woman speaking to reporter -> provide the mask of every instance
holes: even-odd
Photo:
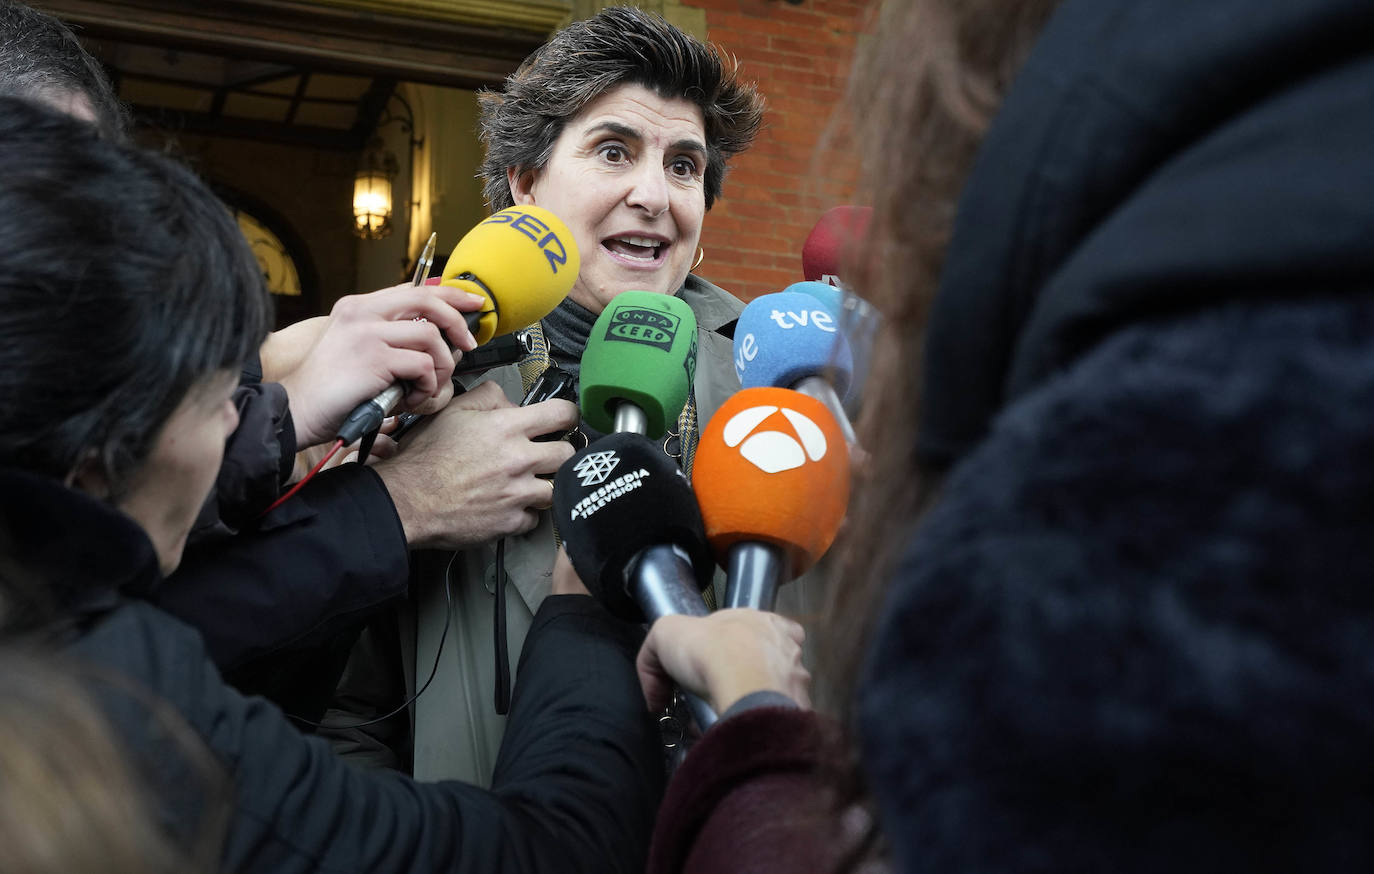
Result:
[[[480,172],[491,211],[531,204],[550,209],[569,226],[582,259],[578,278],[566,300],[534,328],[536,352],[524,362],[489,372],[476,391],[500,392],[517,404],[550,361],[577,376],[596,318],[623,291],[640,291],[675,296],[690,308],[697,322],[696,364],[688,402],[660,443],[689,477],[699,429],[740,386],[734,367],[731,328],[745,305],[733,295],[696,274],[708,257],[699,243],[708,214],[721,196],[728,162],[749,148],[763,121],[764,99],[730,59],[656,15],[628,6],[607,8],[594,17],[571,24],[530,55],[499,91],[480,93],[480,132],[487,151]],[[506,540],[500,565],[495,541],[457,553],[420,553],[415,565],[422,583],[415,664],[421,677],[433,662],[450,609],[458,638],[479,644],[440,652],[438,682],[467,690],[467,695],[423,696],[416,704],[414,774],[425,779],[454,778],[483,782],[491,775],[503,728],[492,699],[501,656],[491,657],[496,568],[502,565],[511,590],[506,602],[511,652],[517,652],[527,623],[551,590],[557,542],[550,514],[542,512],[536,528]],[[789,612],[818,612],[818,590],[803,579],[784,589],[779,609]],[[353,687],[349,696],[376,699],[374,692]],[[453,607],[445,596],[445,581],[452,582]]]

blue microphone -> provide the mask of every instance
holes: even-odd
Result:
[[[809,280],[790,284],[782,293],[799,293],[809,295],[826,307],[841,323],[841,327],[843,331],[843,321],[845,293],[840,287],[824,282]]]
[[[734,335],[734,362],[743,388],[772,387],[792,389],[819,400],[836,419],[846,442],[853,446],[856,439],[840,398],[848,390],[853,367],[851,348],[836,316],[830,309],[808,294],[786,291],[760,296],[748,304],[739,318]]]
[[[882,318],[873,306],[846,287],[820,281],[802,281],[789,286],[783,291],[807,294],[820,302],[834,314],[850,346],[853,364],[849,388],[844,399],[844,406],[851,416],[856,416],[862,401],[863,390],[871,365],[872,353]]]

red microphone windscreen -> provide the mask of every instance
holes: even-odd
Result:
[[[723,563],[731,546],[741,542],[764,542],[787,550],[795,573],[801,574],[827,551],[846,513],[850,484],[848,447],[834,418],[818,400],[789,389],[761,387],[741,390],[727,400],[702,430],[693,467],[693,484],[711,547]]]
[[[806,280],[825,282],[832,285],[837,285],[849,246],[866,234],[872,212],[871,207],[839,206],[826,211],[815,225],[804,243],[802,254],[803,269]]]

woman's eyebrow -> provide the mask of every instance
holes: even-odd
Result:
[[[608,132],[627,140],[642,141],[643,137],[637,129],[616,121],[603,121],[587,129],[586,134],[590,135],[603,132]]]
[[[628,141],[641,142],[644,138],[639,130],[621,122],[608,120],[597,123],[586,130],[585,135],[589,136],[599,133],[608,132]],[[691,137],[678,140],[672,143],[669,150],[676,152],[691,152],[703,157],[707,152],[706,146],[700,141]]]
[[[688,152],[703,157],[707,154],[707,150],[704,144],[695,139],[689,138],[685,138],[676,141],[670,146],[670,151],[681,152]]]

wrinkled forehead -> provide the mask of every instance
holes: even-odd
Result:
[[[629,83],[611,88],[591,101],[565,124],[563,136],[583,137],[602,129],[661,145],[704,152],[707,146],[703,110],[692,101],[679,97],[664,97],[644,85]]]

